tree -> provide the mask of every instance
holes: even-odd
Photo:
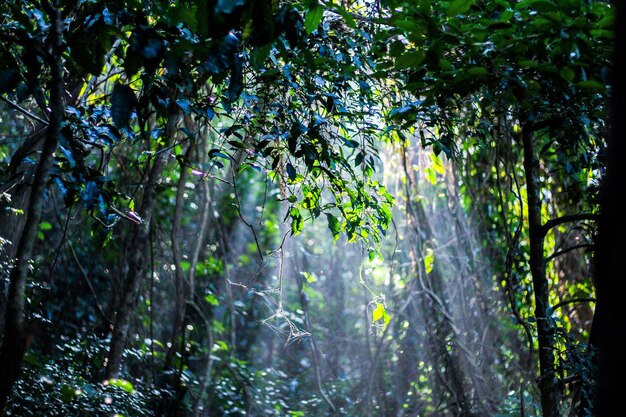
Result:
[[[521,216],[525,217],[529,244],[529,262],[534,294],[534,317],[537,333],[543,416],[560,416],[562,390],[560,366],[556,356],[557,330],[550,303],[550,284],[546,273],[545,238],[550,229],[567,222],[596,219],[593,209],[573,215],[568,214],[545,221],[545,214],[542,179],[547,176],[541,161],[555,171],[578,171],[575,167],[558,165],[583,156],[589,162],[589,144],[601,139],[606,89],[606,72],[609,60],[611,9],[604,3],[583,4],[578,2],[538,3],[530,1],[511,4],[499,3],[475,4],[469,0],[438,4],[423,3],[414,7],[404,2],[388,2],[389,13],[385,20],[391,28],[384,36],[395,40],[382,49],[383,62],[379,68],[396,70],[404,76],[404,89],[412,93],[413,101],[392,111],[389,115],[404,127],[415,125],[423,143],[432,145],[437,153],[443,152],[452,157],[457,146],[454,140],[463,118],[474,124],[473,133],[489,139],[494,137],[493,131],[508,128],[501,121],[514,125],[514,135],[522,146],[527,204]],[[577,29],[571,37],[565,28]],[[553,162],[551,155],[558,155],[558,160]],[[558,41],[558,48],[550,47]]]
[[[302,183],[304,178],[297,170],[304,170],[315,178],[326,178],[336,202],[326,205],[317,185],[303,185],[306,191],[298,205],[299,195],[289,195],[292,234],[299,232],[305,219],[300,210],[309,210],[314,218],[334,207],[344,216],[344,221],[328,213],[335,235],[344,229],[352,238],[378,236],[378,229],[388,224],[390,198],[381,186],[371,179],[373,161],[364,147],[359,155],[368,172],[358,180],[342,150],[360,146],[345,129],[342,133],[320,115],[319,109],[340,113],[346,110],[339,100],[358,68],[330,85],[331,91],[314,95],[314,100],[324,100],[309,110],[303,104],[311,105],[311,95],[297,92],[299,87],[283,59],[294,56],[306,32],[312,33],[321,21],[321,5],[311,3],[304,22],[298,10],[286,5],[276,8],[268,2],[237,2],[227,5],[208,1],[199,3],[156,1],[143,5],[136,2],[49,2],[24,4],[20,1],[7,3],[2,39],[5,44],[2,93],[12,97],[4,100],[27,117],[48,125],[23,232],[13,231],[21,238],[10,283],[2,359],[15,369],[3,375],[2,402],[3,406],[17,376],[26,347],[24,326],[27,273],[46,192],[58,188],[68,208],[79,206],[107,230],[121,219],[130,223],[120,262],[120,294],[108,302],[112,318],[112,335],[104,372],[108,379],[117,379],[137,298],[146,269],[149,239],[158,205],[160,182],[173,153],[182,142],[194,143],[197,134],[181,124],[183,120],[215,129],[212,120],[230,124],[220,131],[222,143],[208,153],[220,167],[220,157],[233,162],[237,168],[250,166],[259,169],[255,159],[264,159],[276,179],[292,186]],[[106,172],[113,165],[110,157],[128,141],[147,144],[128,148],[137,159],[141,148],[147,158],[132,161],[144,170],[131,198]],[[295,91],[297,95],[280,111],[273,131],[255,123],[273,112],[261,102]],[[259,86],[278,75],[286,80],[286,89],[249,88],[265,97],[246,96],[239,101],[245,84],[256,76]],[[38,144],[39,134],[15,151],[10,166],[15,175]],[[178,303],[172,343],[177,344],[178,328],[184,324],[185,302],[184,277],[178,277]],[[324,58],[313,66],[314,55],[308,52],[297,64],[322,74],[341,61]],[[176,216],[172,233],[175,264],[181,264],[176,236],[179,226]],[[33,98],[43,116],[38,116],[18,104]],[[184,170],[182,180],[191,168],[188,155],[181,153],[176,156]],[[312,81],[307,79],[307,88],[325,90],[326,86],[319,75]],[[264,64],[270,55],[276,64],[283,60],[283,68],[269,71]],[[233,106],[247,113],[244,122],[232,116]],[[57,15],[67,19],[68,26],[56,25]],[[295,120],[297,115],[307,118],[307,125]],[[258,74],[243,72],[249,64]],[[51,64],[51,72],[42,68],[45,61]],[[45,98],[45,88],[50,88],[49,104]],[[117,162],[116,168],[124,169],[125,162]],[[230,152],[223,149],[227,140]]]
[[[604,172],[614,10],[608,3],[567,0],[412,2],[265,1],[9,0],[0,7],[0,265],[0,326],[2,330],[0,398],[2,412],[60,415],[318,415],[537,415],[591,415],[595,392],[600,413],[607,400],[595,387],[594,349],[598,349],[600,384],[607,384],[607,365],[618,352],[606,348],[619,312],[608,275],[607,225],[595,239],[598,215],[613,219],[611,193],[597,194]],[[591,278],[596,261],[598,311],[588,340],[596,293]],[[615,188],[615,168],[609,168],[606,190]]]
[[[624,335],[621,317],[618,286],[621,281],[621,266],[623,262],[623,224],[620,220],[619,212],[621,188],[618,184],[619,180],[619,167],[623,166],[625,153],[623,148],[624,126],[619,120],[624,111],[624,79],[618,75],[623,72],[623,62],[617,58],[624,53],[624,22],[626,10],[623,4],[617,4],[613,76],[611,110],[611,133],[607,151],[607,170],[602,187],[601,196],[601,214],[599,222],[599,231],[596,262],[596,289],[598,302],[592,328],[592,344],[597,350],[598,388],[595,400],[595,416],[609,416],[617,405],[618,397],[615,390],[618,385],[617,378],[624,366]]]

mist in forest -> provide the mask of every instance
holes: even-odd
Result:
[[[290,236],[288,224],[281,226],[282,243],[260,262],[259,255],[249,249],[258,264],[253,270],[239,262],[226,276],[233,303],[249,302],[257,307],[253,317],[239,317],[242,332],[247,325],[256,328],[239,343],[254,367],[277,378],[290,395],[302,403],[333,410],[343,415],[420,415],[424,413],[463,415],[489,415],[524,400],[519,395],[530,396],[531,387],[523,381],[531,370],[528,363],[529,347],[516,327],[501,324],[514,320],[498,288],[500,283],[492,268],[471,207],[462,207],[458,167],[442,155],[436,156],[432,151],[408,147],[389,147],[385,156],[386,168],[380,175],[397,200],[393,215],[394,225],[383,242],[382,256],[370,259],[365,245],[340,238],[335,244],[325,221],[313,221],[297,236]],[[258,201],[244,201],[246,224],[239,222],[230,240],[233,253],[243,253],[254,239],[252,229],[262,223],[263,210]]]

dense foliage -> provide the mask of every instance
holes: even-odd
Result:
[[[595,415],[597,351],[591,334],[596,294],[593,278],[599,208],[598,192],[605,170],[615,8],[603,1],[561,0],[345,1],[193,0],[5,0],[0,9],[0,415],[229,416],[456,416]]]

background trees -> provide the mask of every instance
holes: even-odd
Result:
[[[9,2],[1,6],[2,188],[2,337],[0,401],[8,415],[50,414],[143,415],[532,415],[592,414],[595,351],[587,346],[595,299],[592,281],[598,185],[603,176],[613,11],[608,3],[570,1],[418,2],[114,1]]]

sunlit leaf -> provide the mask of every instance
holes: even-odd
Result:
[[[204,298],[207,303],[211,305],[215,306],[219,305],[219,301],[215,295],[211,294],[207,294]]]
[[[39,224],[39,229],[42,231],[48,231],[52,229],[52,224],[46,221],[44,221]]]
[[[131,394],[133,394],[135,391],[133,386],[132,383],[126,380],[113,378],[105,381],[105,385],[108,385],[116,387],[122,389],[127,392]]]
[[[383,318],[383,317],[385,310],[383,304],[377,302],[376,306],[372,312],[372,321],[375,322]]]
[[[433,252],[432,248],[427,248],[424,255],[423,260],[424,265],[426,273],[429,274],[433,271],[434,267],[435,257],[434,250]]]
[[[441,175],[445,175],[445,168],[440,157],[435,155],[436,154],[432,153],[429,155],[432,162],[431,168],[437,173]]]
[[[372,312],[372,322],[375,323],[382,320],[384,327],[385,329],[389,323],[391,319],[391,317],[386,310],[384,304],[380,303],[376,303],[376,306]]]
[[[322,22],[324,8],[317,3],[318,2],[313,2],[306,14],[304,25],[307,34],[311,34],[318,26]]]
[[[436,185],[437,182],[436,173],[433,167],[426,167],[424,170],[425,176],[428,181],[433,185]]]

